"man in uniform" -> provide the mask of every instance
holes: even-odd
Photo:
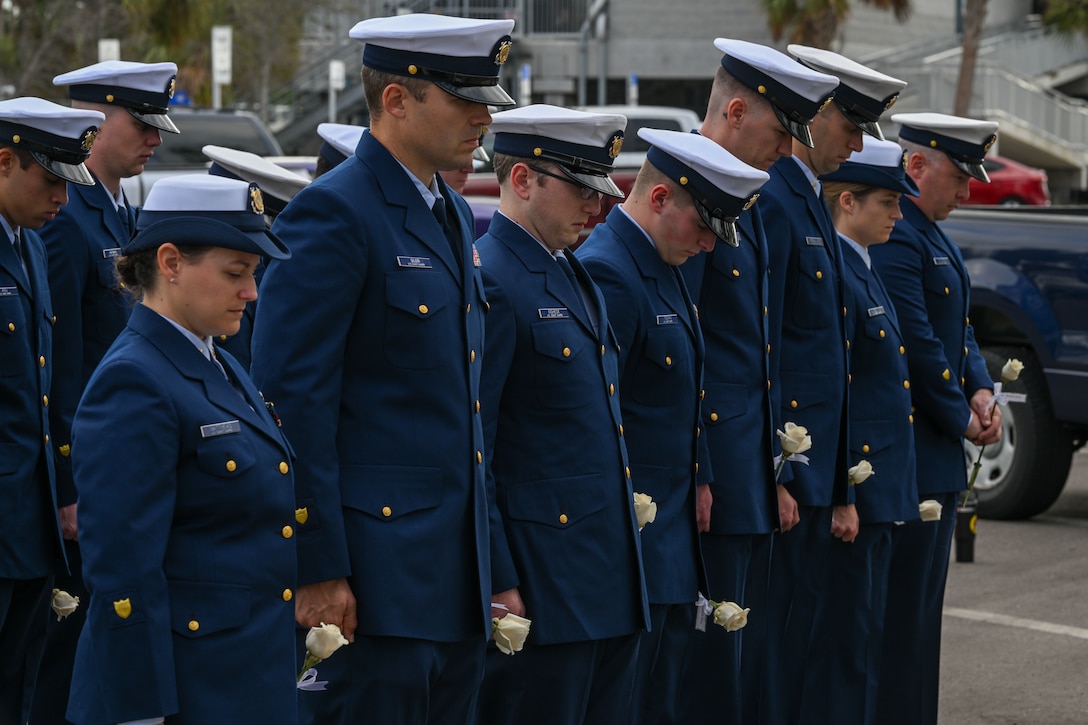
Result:
[[[330,722],[465,723],[475,704],[491,622],[491,580],[479,383],[483,349],[484,289],[471,243],[472,217],[467,204],[445,186],[436,172],[467,164],[490,117],[488,106],[514,103],[498,84],[499,70],[509,54],[511,22],[412,14],[359,22],[349,34],[365,43],[362,78],[371,120],[352,157],[304,188],[278,217],[272,228],[294,251],[291,261],[273,261],[263,277],[252,345],[253,377],[278,412],[297,455],[299,578],[296,611],[300,625],[337,624],[352,643],[319,668],[328,691],[300,693],[303,722]]]
[[[4,443],[0,448],[0,505],[5,511],[0,543],[0,723],[26,723],[31,697],[45,640],[53,573],[64,568],[64,552],[60,531],[54,457],[49,424],[50,388],[54,376],[53,327],[56,320],[50,294],[45,246],[35,231],[55,216],[68,199],[68,181],[80,185],[94,185],[94,178],[84,165],[104,116],[100,112],[67,108],[33,97],[0,102],[0,225],[3,229],[0,252],[0,355],[5,372],[0,377],[0,428]],[[55,699],[68,691],[67,681],[62,688],[44,693]]]
[[[651,615],[651,631],[641,634],[634,692],[628,723],[681,722],[685,655],[694,632],[698,594],[709,592],[700,550],[696,511],[697,476],[709,463],[705,436],[700,435],[700,399],[702,388],[704,348],[698,315],[678,268],[691,257],[714,249],[716,236],[735,242],[734,223],[768,175],[743,163],[713,141],[697,134],[640,128],[639,136],[652,145],[624,204],[613,208],[604,224],[598,225],[579,251],[579,257],[603,292],[620,351],[620,400],[635,489],[651,496],[657,507],[656,519],[640,535]]]
[[[89,186],[75,185],[70,188],[70,201],[40,233],[48,251],[50,288],[57,321],[54,338],[55,369],[50,413],[54,448],[57,453],[57,490],[70,573],[58,573],[57,586],[86,600],[87,593],[82,581],[80,552],[76,538],[76,496],[69,459],[71,423],[85,385],[107,349],[125,327],[132,303],[119,287],[114,274],[114,260],[134,230],[136,214],[123,195],[121,180],[141,173],[161,141],[160,132],[179,133],[167,112],[177,73],[176,64],[106,61],[54,77],[54,85],[67,86],[73,108],[97,110],[106,116],[87,164],[97,183]],[[40,677],[42,684],[31,714],[36,723],[63,723],[77,642],[86,614],[81,608],[68,618],[50,621]]]
[[[879,723],[935,723],[937,718],[941,621],[946,578],[958,498],[962,498],[967,483],[962,444],[964,437],[982,446],[1001,438],[1000,409],[990,407],[993,385],[969,324],[969,280],[960,251],[937,224],[969,197],[969,178],[989,182],[982,160],[996,139],[997,123],[933,113],[894,114],[891,121],[902,124],[898,141],[908,150],[907,172],[921,190],[919,196],[900,199],[903,219],[895,225],[889,243],[872,248],[871,258],[895,305],[905,340],[913,400],[918,492],[920,499],[933,499],[942,505],[940,522],[907,522],[892,557],[887,616],[915,624],[887,632],[898,636],[884,644],[877,711]]]
[[[599,213],[602,195],[623,196],[609,177],[627,119],[617,114],[592,114],[539,104],[497,114],[493,123],[496,173],[500,186],[500,208],[478,245],[489,308],[482,388],[489,492],[493,491],[500,516],[492,525],[494,601],[513,610],[522,606],[533,624],[525,649],[512,658],[490,649],[477,722],[483,723],[626,724],[640,631],[649,625],[631,477],[620,412],[617,342],[607,319],[604,297],[569,250],[590,218]]]
[[[809,126],[806,138],[793,140],[793,156],[776,161],[759,206],[770,247],[772,325],[779,336],[780,420],[806,427],[812,435],[811,465],[789,464],[791,476],[780,493],[795,514],[796,526],[775,538],[769,599],[768,670],[764,678],[761,717],[772,723],[797,723],[814,613],[827,587],[826,561],[832,535],[849,543],[857,535],[858,519],[847,477],[846,397],[849,378],[841,252],[833,222],[820,190],[818,175],[834,171],[853,152],[861,149],[863,132],[882,139],[877,120],[905,86],[905,82],[877,72],[835,53],[792,44],[787,49],[804,65],[839,78],[833,102],[826,105]]]
[[[776,369],[777,346],[772,347],[768,311],[768,240],[758,213],[759,201],[754,208],[739,215],[736,246],[722,244],[680,267],[697,306],[706,346],[705,392],[702,423],[712,465],[700,467],[699,481],[711,483],[703,504],[703,552],[711,587],[705,594],[715,600],[733,600],[753,611],[745,629],[731,633],[715,626],[690,642],[690,714],[712,713],[724,723],[758,723],[758,698],[767,608],[766,596],[771,553],[771,532],[781,524],[773,458],[779,451],[774,431],[779,417],[772,371]],[[713,83],[706,116],[699,132],[753,167],[766,171],[779,157],[790,154],[792,134],[802,134],[838,83],[835,77],[809,69],[773,49],[739,40],[720,38],[714,44],[723,55]],[[793,525],[792,509],[781,515],[783,530]]]

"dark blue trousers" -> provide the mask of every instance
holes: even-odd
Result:
[[[696,608],[694,595],[690,601],[682,604],[650,604],[651,630],[640,634],[634,684],[627,722],[633,725],[661,725],[688,722],[683,716],[681,710],[684,694],[685,663],[693,639],[702,635],[694,629]]]
[[[893,523],[874,523],[862,525],[855,540],[849,544],[833,538],[830,549],[828,591],[818,611],[806,669],[802,700],[801,722],[816,725],[876,725],[876,701],[884,636],[888,581],[892,552]]]
[[[44,642],[47,618],[53,615],[50,605],[52,586],[52,576],[27,580],[0,579],[0,723],[22,724],[27,720]]]
[[[548,645],[532,645],[532,633],[522,652],[507,656],[492,645],[488,647],[484,683],[480,690],[476,724],[483,725],[626,725],[634,681],[639,642],[639,633],[607,639]]]
[[[326,691],[298,691],[300,725],[329,725],[333,723],[396,723],[400,725],[463,725],[471,719],[483,673],[485,642],[482,636],[461,642],[447,643],[405,638],[356,635],[353,643],[338,650],[333,656],[317,665],[317,681],[328,681]]]
[[[885,633],[877,708],[877,716],[881,725],[924,725],[937,722],[942,610],[958,500],[964,495],[960,492],[928,496],[943,505],[940,522],[911,522],[906,524],[894,544],[889,583],[888,620],[902,623],[901,627]]]
[[[29,720],[36,725],[64,725],[70,721],[65,718],[74,664],[76,648],[85,620],[90,597],[82,578],[82,561],[78,542],[64,541],[70,572],[62,571],[57,573],[53,586],[80,598],[81,604],[72,614],[60,620],[55,616],[48,618],[44,650],[38,675],[38,686],[34,695]]]
[[[800,722],[801,698],[805,667],[812,635],[816,610],[826,593],[828,585],[827,565],[832,537],[830,532],[832,507],[804,507],[800,507],[800,523],[788,532],[773,534],[773,550],[767,608],[767,625],[764,669],[760,700],[759,722],[771,725],[796,725]]]

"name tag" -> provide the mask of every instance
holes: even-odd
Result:
[[[657,325],[665,325],[678,324],[678,314],[660,314],[656,316]]]
[[[240,432],[241,428],[239,421],[235,420],[227,421],[200,426],[201,437],[205,439]]]
[[[821,237],[806,236],[805,241],[806,245],[811,246],[818,246],[822,247],[825,246],[824,239]]]
[[[541,319],[568,319],[572,316],[567,308],[538,308],[538,314]]]
[[[883,315],[885,314],[885,308],[882,306],[878,306],[867,309],[868,317],[873,317]]]
[[[481,261],[480,256],[475,244],[473,242],[472,247],[473,263],[475,267],[481,267]]]
[[[115,248],[102,249],[102,256],[107,259],[114,258],[122,256],[122,250],[119,246]]]
[[[949,257],[934,257],[932,261],[934,266],[946,266],[950,264]]]
[[[14,286],[4,286],[0,288],[0,297],[14,296],[18,296],[18,288]]]
[[[397,256],[396,260],[399,267],[405,268],[426,269],[432,269],[432,264],[430,258],[426,257],[408,256]]]

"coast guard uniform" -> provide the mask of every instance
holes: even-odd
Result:
[[[813,662],[808,656],[816,608],[827,592],[827,566],[833,508],[855,503],[847,477],[847,387],[849,382],[848,341],[844,326],[848,311],[843,286],[843,256],[833,222],[813,171],[796,155],[775,162],[758,208],[766,229],[770,252],[772,324],[780,339],[780,420],[807,427],[813,442],[808,466],[790,462],[791,478],[784,484],[799,506],[800,524],[775,536],[770,591],[768,659],[773,667],[765,678],[762,702],[768,722],[776,723],[798,722],[803,678]],[[877,120],[906,84],[830,52],[791,44],[788,49],[802,64],[840,78],[833,97],[838,110],[852,123],[870,136],[880,134]],[[820,137],[805,144],[819,151]]]
[[[903,627],[900,621],[885,622],[888,582],[894,539],[903,531],[902,522],[918,520],[912,409],[906,344],[891,300],[881,280],[871,266],[868,250],[840,233],[848,314],[845,325],[850,345],[851,372],[849,466],[868,460],[875,474],[853,488],[861,527],[854,542],[831,541],[828,593],[820,603],[802,706],[807,723],[880,723],[876,716],[877,686],[882,673],[879,667],[885,629]],[[916,196],[917,188],[904,171],[902,149],[895,143],[866,137],[862,151],[855,153],[834,172],[822,176],[820,180],[860,184]]]
[[[658,506],[655,520],[640,535],[653,629],[641,635],[635,688],[629,723],[676,722],[681,717],[685,660],[693,637],[698,594],[710,592],[702,562],[696,518],[696,486],[709,479],[707,438],[701,434],[700,407],[704,352],[698,314],[678,268],[665,260],[656,239],[621,207],[615,207],[579,250],[579,256],[604,294],[620,350],[620,399],[635,489],[651,496]],[[638,134],[652,145],[647,157],[650,164],[690,194],[701,214],[711,207],[720,210],[722,225],[730,225],[768,175],[744,164],[710,140],[696,134],[640,129]]]
[[[622,428],[617,340],[608,321],[605,298],[573,254],[560,251],[554,255],[537,239],[499,210],[478,243],[489,307],[482,387],[489,491],[493,491],[500,517],[492,522],[492,592],[500,593],[517,586],[533,628],[523,650],[511,658],[491,648],[480,698],[478,723],[625,723],[640,630],[648,627],[646,595],[633,502],[632,472]],[[496,114],[490,128],[495,135],[495,152],[521,158],[538,158],[572,170],[571,182],[621,196],[607,176],[627,119],[614,114],[591,114],[543,106],[533,106]],[[573,271],[573,280],[561,268],[565,261]]]
[[[934,499],[943,506],[939,523],[909,523],[893,558],[888,617],[921,613],[917,629],[885,644],[884,670],[892,673],[880,691],[878,717],[889,723],[921,723],[937,721],[941,613],[958,498],[967,484],[962,441],[971,416],[969,401],[976,391],[993,385],[975,340],[969,317],[969,279],[959,248],[908,198],[900,201],[904,218],[895,227],[889,242],[874,249],[873,261],[896,307],[906,342],[914,405],[918,492],[920,499]],[[893,115],[892,120],[902,124],[899,138],[943,151],[962,171],[983,181],[989,181],[981,162],[996,138],[997,123],[927,113]],[[924,581],[922,588],[902,585]]]
[[[160,718],[173,725],[219,722],[297,723],[295,678],[301,659],[295,648],[293,596],[297,569],[294,535],[293,453],[261,396],[235,358],[175,321],[140,303],[87,385],[73,424],[73,470],[79,494],[79,530],[90,602],[77,651],[67,718],[80,725],[105,725]],[[156,249],[165,242],[208,245],[283,258],[290,256],[283,244],[265,232],[258,187],[241,181],[189,174],[159,181],[148,196],[134,238],[125,244],[125,255]]]
[[[718,244],[712,251],[696,256],[679,268],[697,305],[706,345],[705,386],[702,421],[712,464],[701,479],[711,481],[713,501],[709,532],[701,535],[710,586],[707,596],[717,601],[734,601],[754,612],[745,628],[734,633],[710,626],[704,636],[695,639],[690,657],[691,714],[712,713],[726,723],[751,723],[757,721],[772,531],[779,526],[774,458],[781,450],[774,432],[778,424],[777,344],[772,345],[768,240],[756,204],[737,218],[737,246]],[[721,65],[730,77],[756,92],[762,86],[778,121],[793,134],[802,133],[838,80],[804,66],[773,49],[740,40],[720,38],[714,44],[722,52]]]
[[[134,301],[118,286],[113,263],[136,228],[136,210],[127,203],[122,190],[117,200],[96,176],[94,185],[69,185],[69,202],[41,231],[49,257],[49,280],[57,322],[54,341],[55,370],[50,415],[57,470],[58,503],[61,507],[77,503],[69,458],[72,421],[83,390],[102,357],[125,326]],[[166,113],[173,91],[177,67],[173,62],[149,63],[106,61],[56,76],[53,80],[55,86],[68,86],[69,99],[123,107],[135,118],[162,131],[179,132]],[[85,606],[62,620],[50,619],[40,678],[42,684],[31,717],[36,722],[63,723],[76,646],[86,613]],[[88,595],[82,581],[80,548],[77,541],[64,541],[71,571],[58,573],[57,586],[83,599]]]
[[[48,622],[52,575],[66,566],[57,513],[57,498],[49,413],[51,389],[54,374],[53,337],[55,318],[49,289],[46,250],[40,237],[23,217],[35,214],[37,227],[42,221],[35,211],[49,208],[45,196],[56,196],[56,188],[40,191],[24,201],[27,192],[20,188],[26,174],[42,174],[41,168],[62,180],[80,184],[95,183],[84,163],[103,115],[97,112],[70,109],[36,98],[19,98],[0,102],[0,146],[11,151],[11,168],[0,186],[4,212],[0,217],[0,504],[4,511],[0,542],[0,723],[23,723],[27,718]],[[24,168],[15,148],[29,152],[38,166]],[[39,190],[45,182],[34,182]]]
[[[326,692],[301,694],[300,706],[303,722],[353,722],[365,716],[383,722],[464,722],[475,702],[490,625],[491,579],[479,382],[484,350],[483,325],[486,302],[473,248],[470,208],[436,176],[425,189],[372,133],[366,132],[353,156],[303,189],[277,218],[273,230],[293,247],[291,262],[271,262],[262,280],[252,346],[254,378],[279,409],[299,458],[297,508],[300,584],[346,579],[356,599],[358,626],[355,643],[321,666],[321,679],[330,681]],[[513,21],[485,21],[416,14],[359,22],[350,35],[365,42],[363,65],[403,76],[413,67],[436,85],[429,93],[448,93],[477,104],[512,105],[512,101],[496,83]],[[448,222],[445,229],[424,197],[435,198]]]

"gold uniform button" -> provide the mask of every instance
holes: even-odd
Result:
[[[418,307],[418,312],[419,310],[420,314],[426,315],[429,311],[429,310],[428,306],[424,304],[420,304]]]
[[[701,436],[701,426],[697,426],[696,431],[696,435],[697,437]]]
[[[282,537],[286,539],[290,539],[293,535],[293,528],[289,525],[283,527],[281,531]]]
[[[630,468],[625,466],[625,478],[630,478],[631,475]]]
[[[479,400],[475,400],[475,413],[479,413],[481,409],[481,405]]]
[[[16,328],[14,324],[15,323],[9,322],[8,328],[10,332],[11,331],[14,332]]]
[[[865,453],[869,453],[871,449],[869,445],[867,444],[863,444],[862,448],[862,452]]]
[[[960,383],[961,381],[961,386],[964,386],[965,384],[965,378],[963,377],[961,377]]]
[[[40,367],[45,367],[46,363],[46,359],[44,356],[40,356],[39,359],[39,363]]]
[[[964,347],[964,355],[967,356],[968,356],[969,352],[967,347]]]
[[[43,406],[47,407],[49,403],[49,400],[47,395],[43,395]]]
[[[851,343],[849,339],[847,339],[845,343],[845,346],[846,350],[850,350],[851,346]]]
[[[283,461],[280,462],[278,469],[280,473],[286,475],[289,471],[289,467],[287,463]]]
[[[220,341],[226,341],[228,336],[224,334],[221,334],[219,337]]]
[[[945,286],[944,288],[944,292],[947,296],[948,295],[950,294],[950,290],[948,286]]]
[[[847,383],[850,384],[852,383],[852,374],[848,374],[847,379]]]
[[[388,506],[384,506],[381,511],[382,515],[385,517],[389,517],[392,515],[392,511],[390,507]]]
[[[845,306],[844,305],[842,309],[843,313],[843,316],[846,317],[848,313],[847,307]]]
[[[618,426],[618,433],[621,438],[624,434],[624,429],[622,425],[622,424]]]
[[[771,348],[770,344],[767,344],[765,350],[765,354],[769,355],[771,350]]]
[[[666,356],[665,359],[665,364],[669,366],[673,365],[672,364],[672,360],[671,356]]]
[[[483,460],[482,452],[478,450],[476,453],[476,459],[478,464],[482,464]]]
[[[790,407],[794,409],[798,408],[798,403],[795,399],[790,401]]]
[[[904,379],[903,384],[904,389],[908,389],[910,388],[910,384],[909,380],[905,380]]]
[[[879,332],[879,336],[880,338],[884,338],[886,335],[886,333],[884,329],[880,329]]]
[[[51,319],[51,321],[54,325],[55,324],[57,319],[56,316],[57,315],[53,315]]]
[[[559,517],[559,522],[562,524],[566,524],[569,520],[567,515],[562,513]]]
[[[719,416],[716,412],[712,412],[709,417],[712,422],[716,422],[719,418]]]
[[[766,386],[767,390],[770,390],[771,388],[771,381],[769,378],[766,382]]]
[[[237,468],[237,463],[233,460],[228,460],[225,465],[226,470],[229,472],[234,472]]]
[[[768,308],[769,307],[765,306],[763,308],[763,316],[766,317],[768,313]]]
[[[913,424],[914,422],[914,417],[913,415],[909,415],[908,418],[909,423]]]
[[[571,353],[571,351],[569,347],[564,347],[562,351],[562,355],[565,357],[570,357]]]
[[[699,464],[695,462],[694,467],[694,472],[697,473],[698,473],[699,468]]]
[[[470,363],[475,361],[476,355],[474,348],[473,350],[470,350]]]
[[[44,437],[44,441],[47,445],[49,443],[50,437],[47,433]]]
[[[942,378],[947,381],[951,378],[950,370],[946,369],[942,372]]]
[[[741,272],[737,269],[735,267],[732,271],[732,275],[735,277],[739,277]]]
[[[700,390],[699,399],[702,400],[705,398],[705,389],[702,389]]]
[[[467,303],[466,306],[466,314],[469,314],[471,311],[471,303]]]
[[[969,316],[967,317],[965,317],[965,323],[966,325],[970,325],[970,320]]]
[[[899,352],[901,355],[905,354],[905,347],[901,345],[899,348]]]
[[[820,281],[823,277],[822,271],[817,270],[816,275],[816,279]]]
[[[283,591],[282,596],[283,601],[290,602],[293,598],[293,593],[291,589],[288,588]]]
[[[190,620],[188,623],[188,629],[193,632],[199,631],[200,626],[199,622],[196,620]]]
[[[610,383],[609,386],[609,394],[610,396],[614,395],[615,385]]]
[[[605,345],[601,345],[600,352],[601,356],[604,356],[606,352],[606,348]]]

